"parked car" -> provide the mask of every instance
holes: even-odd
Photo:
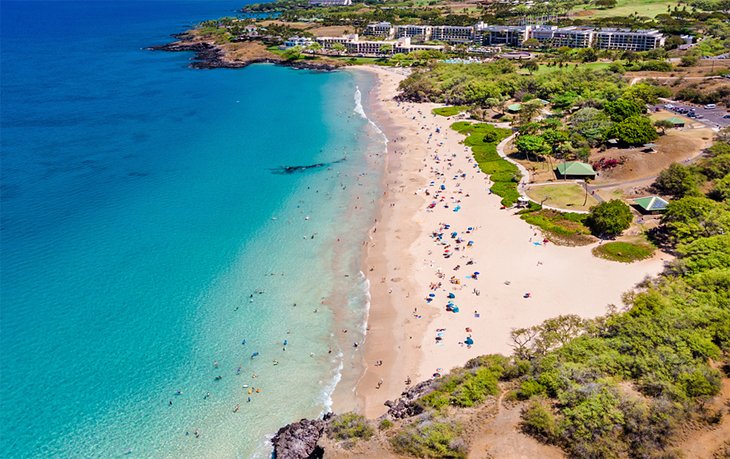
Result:
[[[704,108],[709,109],[714,109],[718,106],[715,104],[706,104],[704,107]]]

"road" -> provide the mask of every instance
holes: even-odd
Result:
[[[700,105],[697,105],[681,102],[672,101],[667,99],[661,99],[663,103],[652,108],[656,111],[657,109],[666,110],[675,114],[674,110],[668,110],[664,108],[664,104],[670,104],[677,108],[683,108],[687,110],[694,109],[697,115],[702,115],[702,118],[695,118],[693,120],[704,124],[711,128],[715,128],[716,129],[730,126],[730,118],[723,118],[725,115],[730,114],[730,112],[724,108],[720,106],[714,109],[707,109]],[[681,116],[686,116],[679,113],[676,113]]]

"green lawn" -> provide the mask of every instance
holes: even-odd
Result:
[[[587,245],[597,240],[590,235],[590,230],[583,224],[588,214],[565,213],[547,209],[537,210],[526,210],[521,212],[521,218],[530,224],[538,227],[555,243],[559,245],[576,246]]]
[[[589,194],[586,200],[586,196],[584,188],[574,183],[568,183],[564,184],[533,186],[526,191],[527,195],[532,199],[538,202],[544,202],[544,205],[569,210],[587,210],[591,207],[598,204],[597,200]]]
[[[593,6],[588,4],[575,7],[573,13],[583,10],[591,10],[593,13],[589,16],[580,16],[587,17],[602,18],[609,17],[628,16],[636,12],[640,16],[653,18],[658,14],[666,12],[668,4],[673,8],[677,5],[677,1],[657,0],[617,0],[617,7],[603,10],[593,8]]]
[[[648,244],[642,243],[633,243],[617,241],[603,244],[593,249],[593,254],[597,257],[620,262],[629,263],[651,257],[654,252],[654,248]]]
[[[466,106],[449,106],[445,107],[434,108],[431,113],[442,116],[447,117],[453,116],[465,111],[470,107]]]
[[[493,183],[490,191],[502,198],[502,204],[508,207],[514,205],[519,197],[517,186],[521,176],[516,166],[500,157],[496,149],[496,145],[511,134],[510,129],[497,128],[490,124],[484,123],[471,123],[464,120],[451,124],[452,129],[467,136],[464,140],[464,145],[471,147],[475,158],[482,172],[489,175]]]

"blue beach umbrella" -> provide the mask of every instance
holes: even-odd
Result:
[[[473,339],[470,337],[468,337],[465,339],[465,343],[468,345],[473,345],[474,343]]]
[[[451,299],[454,299],[455,297],[456,296],[452,293],[449,293],[447,297]]]

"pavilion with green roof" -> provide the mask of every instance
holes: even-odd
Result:
[[[671,117],[666,120],[667,121],[672,123],[674,127],[678,128],[680,127],[684,127],[685,125],[685,120],[679,117],[674,116],[676,117]]]
[[[665,211],[667,207],[668,202],[660,197],[656,196],[646,196],[648,197],[637,198],[633,200],[637,208],[643,213],[657,213]]]
[[[595,179],[596,173],[592,166],[589,164],[577,161],[568,161],[557,165],[556,169],[556,175],[560,178],[588,178]]]
[[[507,109],[510,113],[511,112],[515,113],[520,111],[522,107],[522,104],[518,103],[514,103],[509,105],[508,104]]]

